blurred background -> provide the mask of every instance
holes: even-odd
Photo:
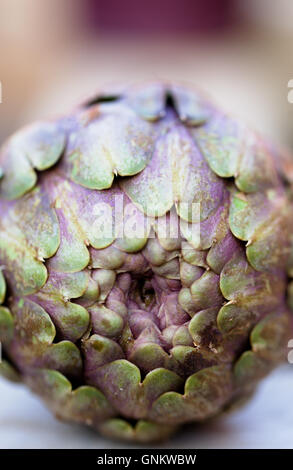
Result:
[[[0,0],[0,80],[2,87],[2,102],[0,106],[0,143],[15,130],[34,119],[62,114],[89,95],[93,95],[104,83],[129,82],[158,78],[189,82],[202,88],[227,110],[241,117],[278,143],[293,148],[293,105],[288,102],[288,82],[293,79],[293,0],[287,0],[129,0]],[[264,382],[254,400],[245,408],[231,417],[225,417],[194,435],[193,431],[182,434],[166,445],[173,447],[285,447],[293,448],[293,414],[292,399],[293,381],[292,366],[286,365]],[[99,438],[93,433],[55,421],[41,403],[26,390],[1,381],[0,436],[0,447],[113,447],[117,445]]]
[[[20,126],[36,118],[63,113],[86,96],[95,92],[105,82],[134,82],[138,80],[162,78],[183,80],[199,86],[209,93],[220,105],[244,118],[252,125],[282,144],[293,145],[292,128],[293,104],[288,104],[288,82],[293,76],[293,4],[292,0],[173,0],[51,0],[47,2],[35,0],[0,0],[0,80],[2,84],[2,103],[0,107],[0,142]]]

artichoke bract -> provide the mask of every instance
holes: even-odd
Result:
[[[22,381],[41,397],[59,418],[86,424],[111,437],[147,442],[166,438],[183,423],[204,421],[248,398],[257,384],[285,355],[292,328],[292,294],[293,257],[292,164],[256,133],[218,109],[201,94],[177,84],[152,83],[120,89],[118,93],[103,93],[55,121],[38,122],[16,133],[2,146],[0,154],[0,337],[3,353],[1,372],[10,379]]]

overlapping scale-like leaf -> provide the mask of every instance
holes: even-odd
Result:
[[[88,188],[101,190],[111,187],[115,173],[124,176],[137,174],[146,166],[152,154],[157,131],[154,126],[144,120],[140,120],[135,113],[123,105],[110,106],[110,112],[108,106],[101,106],[101,112],[97,119],[85,124],[83,122],[69,134],[63,165],[64,170],[71,180]]]
[[[275,273],[259,272],[253,269],[249,264],[242,249],[239,249],[225,266],[221,272],[220,281],[220,288],[223,295],[226,299],[234,303],[257,308],[261,311],[265,311],[269,308],[271,309],[279,303],[283,297],[285,288],[283,280],[279,273]]]
[[[42,187],[38,187],[30,193],[20,200],[1,204],[0,237],[0,257],[5,269],[5,275],[11,289],[18,295],[26,295],[37,291],[45,284],[47,277],[47,271],[42,260],[52,257],[58,248],[60,241],[59,226],[55,211],[51,208],[49,199]]]
[[[174,101],[175,108],[178,114],[181,121],[191,126],[198,126],[203,124],[209,119],[212,110],[211,107],[203,97],[199,94],[183,86],[177,85],[172,85],[168,87],[168,91],[171,97]]]
[[[247,335],[260,318],[282,305],[285,288],[284,278],[278,273],[258,272],[251,267],[245,257],[244,253],[240,248],[234,255],[222,270],[220,280],[220,286],[223,296],[230,301],[220,309],[217,320],[218,326],[221,332],[226,335]]]
[[[58,123],[48,122],[40,122],[25,128],[16,134],[4,145],[0,151],[0,165],[2,177],[0,180],[0,196],[9,199],[15,199],[20,197],[33,188],[37,181],[37,176],[35,170],[41,171],[52,167],[58,160],[64,151],[66,139],[65,133],[62,128]]]
[[[0,371],[0,375],[6,378],[11,381],[16,382],[20,381],[20,377],[18,373],[14,367],[8,361],[3,358],[3,347],[8,348],[13,338],[14,332],[14,322],[10,310],[2,305],[5,299],[6,289],[6,283],[2,271],[0,271],[0,336],[1,352]]]
[[[248,260],[255,269],[260,270],[266,270],[284,266],[285,262],[289,255],[290,249],[289,243],[291,226],[290,211],[287,201],[282,190],[278,189],[274,190],[270,190],[265,193],[243,194],[245,193],[233,193],[231,197],[231,202],[229,220],[231,231],[239,239],[248,241],[247,254]]]
[[[60,334],[62,338],[70,341],[75,342],[83,336],[87,330],[89,323],[89,313],[84,307],[76,303],[67,301],[58,293],[53,294],[40,291],[39,293],[29,296],[33,301],[37,303],[48,312]]]
[[[235,183],[239,190],[246,193],[261,192],[279,185],[279,180],[274,160],[269,148],[263,140],[256,134],[235,120],[216,111],[204,126],[191,131],[198,145],[213,171],[218,175],[224,177],[235,177]]]
[[[267,144],[255,133],[246,129],[243,139],[243,149],[241,155],[241,159],[236,174],[234,174],[236,185],[240,191],[247,193],[253,193],[279,186],[279,179],[273,157]]]
[[[204,419],[213,415],[222,407],[229,398],[231,392],[232,382],[231,373],[226,366],[213,366],[202,370],[190,376],[185,383],[185,391],[184,395],[174,392],[168,392],[162,395],[155,401],[150,412],[151,419],[160,423],[169,423],[173,424]]]
[[[145,420],[138,420],[136,424],[132,426],[129,422],[120,418],[112,418],[101,423],[98,429],[101,433],[107,437],[121,440],[122,439],[128,441],[134,441],[144,443],[156,442],[167,439],[176,430],[176,426],[172,426],[169,424],[165,425]]]
[[[2,271],[0,269],[0,303],[1,305],[4,301],[6,293],[6,284],[4,276]]]
[[[24,298],[14,302],[10,306],[11,314],[6,308],[6,316],[3,310],[0,311],[0,329],[3,334],[3,329],[9,326],[11,335],[5,334],[6,339],[10,336],[10,343],[5,342],[9,355],[22,373],[26,373],[34,368],[44,367],[60,371],[73,377],[81,375],[82,365],[80,353],[77,347],[69,341],[62,341],[53,345],[56,333],[55,327],[47,312],[40,306],[36,303]]]
[[[216,112],[207,122],[204,126],[194,129],[191,131],[198,145],[211,168],[216,174],[222,177],[231,177],[236,175],[238,170],[239,162],[243,150],[242,145],[243,126],[236,121],[223,114]]]
[[[72,391],[72,386],[68,379],[61,373],[57,371],[46,369],[39,369],[25,379],[35,392],[41,395],[56,414],[64,419],[68,419],[98,427],[102,420],[115,416],[115,412],[110,404],[102,393],[97,388],[88,386],[81,386]]]
[[[182,219],[192,222],[198,222],[207,218],[215,208],[219,206],[223,192],[223,182],[212,172],[187,131],[183,126],[176,126],[172,125],[157,142],[153,157],[144,171],[130,179],[122,179],[120,185],[133,202],[139,206],[147,215],[155,217],[165,215],[172,207],[176,201],[177,211]],[[169,121],[173,115],[169,113]]]
[[[135,418],[141,418],[145,417],[151,404],[163,393],[170,390],[177,390],[181,387],[182,381],[176,374],[165,369],[156,369],[149,373],[141,383],[141,373],[136,365],[122,359],[113,362],[104,366],[97,370],[96,376],[91,379],[97,387],[100,388],[105,395],[117,410],[127,416]]]
[[[154,121],[164,117],[165,113],[166,99],[166,90],[164,84],[160,83],[151,83],[146,86],[137,88],[127,93],[127,102],[130,107],[134,109],[137,114],[142,118],[147,120]]]

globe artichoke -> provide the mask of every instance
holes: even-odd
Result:
[[[183,423],[205,420],[243,400],[251,394],[259,380],[283,358],[292,330],[292,307],[293,287],[288,279],[293,273],[291,181],[293,174],[291,163],[253,131],[219,110],[202,95],[180,85],[152,83],[146,85],[122,89],[116,94],[102,94],[55,121],[38,122],[18,132],[3,145],[0,154],[0,304],[0,338],[3,348],[2,373],[12,379],[20,379],[42,398],[59,418],[86,424],[111,437],[147,442],[165,438]]]

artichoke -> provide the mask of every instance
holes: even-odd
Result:
[[[43,399],[57,417],[89,425],[109,437],[148,442],[166,438],[183,423],[203,421],[241,402],[251,395],[257,384],[284,357],[292,329],[293,286],[288,279],[293,272],[292,164],[256,133],[218,109],[202,94],[176,84],[151,83],[122,89],[116,94],[104,92],[55,121],[38,122],[18,132],[3,145],[0,152],[0,336],[3,352],[1,373],[14,380],[21,380]]]

